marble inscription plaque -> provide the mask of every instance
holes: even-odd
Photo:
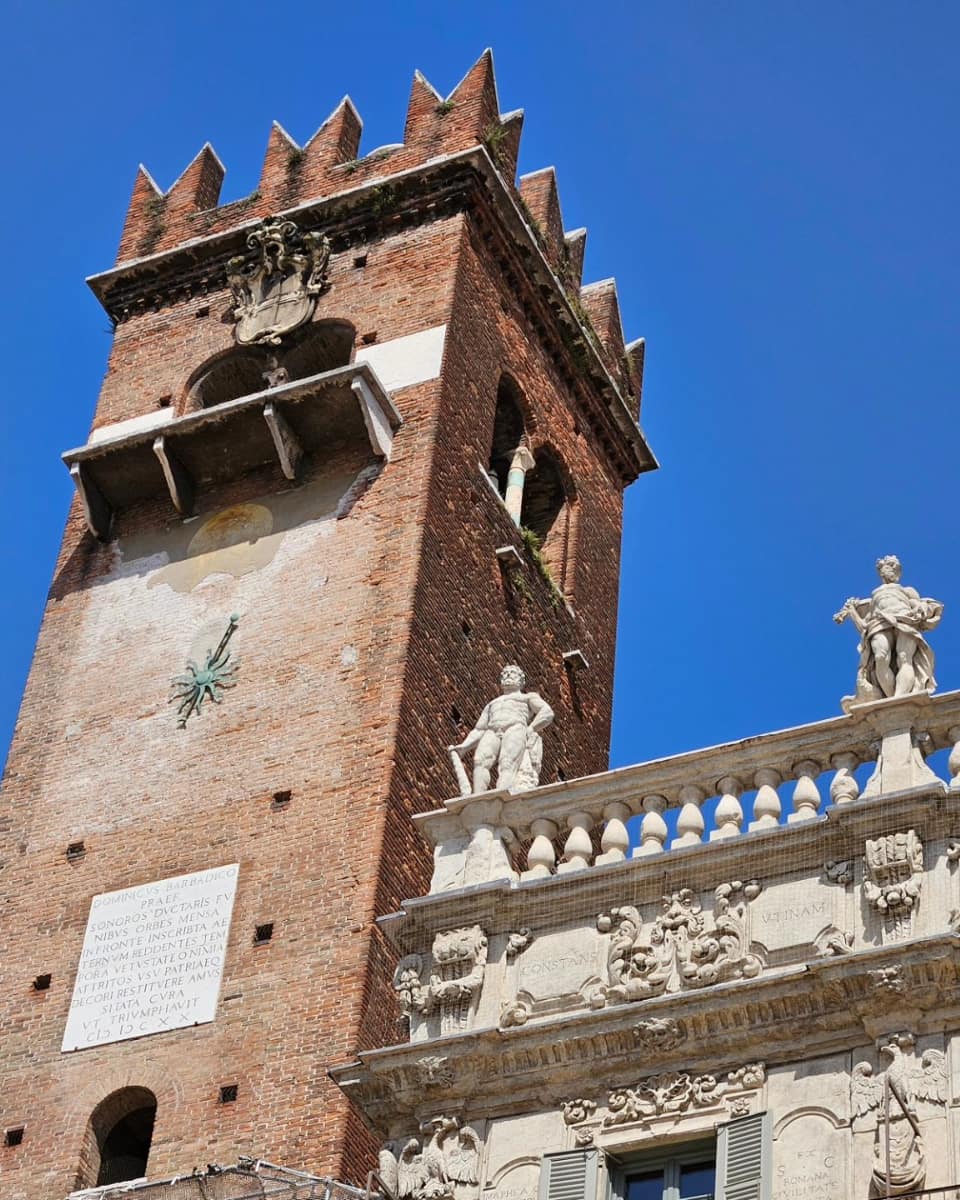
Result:
[[[584,929],[569,929],[541,935],[521,954],[519,961],[518,987],[536,1000],[540,1000],[577,994],[592,981],[599,982],[602,965],[602,945],[595,931]]]
[[[819,933],[829,925],[840,923],[837,907],[841,889],[835,887],[831,889],[817,884],[793,882],[768,888],[751,904],[752,938],[769,950],[776,950],[813,943]]]
[[[94,896],[91,906],[62,1046],[65,1052],[214,1020],[238,875],[238,863]]]
[[[846,1148],[844,1134],[819,1114],[802,1115],[789,1125],[779,1141],[774,1143],[774,1169],[773,1192],[774,1200],[843,1200],[849,1194],[846,1185]]]

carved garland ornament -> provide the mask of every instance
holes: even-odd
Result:
[[[460,1125],[458,1118],[439,1116],[421,1125],[420,1133],[429,1136],[425,1141],[415,1137],[403,1142],[390,1142],[380,1151],[379,1172],[384,1183],[397,1200],[454,1200],[456,1185],[478,1185],[481,1141],[473,1127]]]
[[[405,956],[398,964],[394,974],[393,985],[405,1017],[415,1013],[427,1016],[439,1011],[444,1033],[465,1028],[469,1019],[470,1007],[481,987],[487,959],[488,938],[479,925],[441,932],[435,936],[432,951],[432,964],[427,984],[422,983],[423,961],[419,954]]]
[[[663,897],[662,909],[644,938],[642,919],[638,909],[628,905],[599,916],[597,924],[601,932],[612,932],[607,965],[608,983],[592,996],[592,1006],[598,1008],[608,1004],[647,999],[654,996],[760,975],[765,963],[751,948],[747,919],[748,902],[760,894],[761,885],[756,880],[724,884],[716,888],[713,927],[709,929],[698,898],[693,889],[685,888]]]
[[[315,232],[301,233],[295,223],[289,220],[267,220],[247,236],[248,254],[232,257],[227,263],[227,281],[232,293],[236,341],[242,345],[262,343],[278,346],[283,336],[308,321],[313,314],[317,297],[326,287],[331,245],[326,236]]]
[[[758,1090],[764,1085],[766,1078],[765,1063],[755,1062],[730,1071],[722,1078],[712,1075],[694,1075],[684,1072],[667,1072],[645,1078],[633,1086],[612,1089],[608,1094],[607,1107],[600,1121],[602,1127],[610,1127],[642,1121],[648,1118],[719,1106],[731,1092],[738,1094],[727,1102],[728,1106],[742,1113],[750,1100],[741,1093]],[[594,1102],[579,1098],[561,1103],[561,1110],[565,1124],[576,1127],[592,1119],[597,1106]],[[578,1144],[586,1144],[592,1137],[586,1130],[577,1130]]]

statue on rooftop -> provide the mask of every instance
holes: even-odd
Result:
[[[478,794],[491,789],[491,769],[497,768],[496,789],[517,792],[536,787],[539,782],[543,750],[540,732],[554,720],[554,711],[537,692],[525,692],[526,678],[522,668],[512,664],[504,667],[500,677],[502,694],[485,706],[474,728],[461,743],[448,747],[462,794]],[[474,751],[472,787],[462,762],[463,755]]]
[[[876,567],[882,582],[867,599],[849,598],[833,618],[838,624],[849,618],[860,635],[860,655],[855,696],[846,698],[844,705],[932,691],[936,685],[933,673],[934,655],[922,635],[939,624],[943,610],[943,603],[927,598],[921,598],[916,589],[901,585],[901,564],[896,556],[890,555],[877,560]]]

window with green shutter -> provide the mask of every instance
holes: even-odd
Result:
[[[599,1164],[599,1151],[594,1148],[543,1155],[538,1200],[597,1200]]]
[[[760,1113],[732,1121],[719,1127],[717,1141],[717,1183],[716,1200],[771,1200],[771,1151],[772,1135],[770,1113]]]

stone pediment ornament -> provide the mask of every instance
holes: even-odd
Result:
[[[248,253],[230,259],[227,265],[227,281],[232,293],[236,340],[239,345],[279,344],[282,337],[309,320],[313,314],[317,297],[326,287],[331,244],[326,236],[317,232],[301,233],[293,221],[273,219],[253,230],[247,237]]]

